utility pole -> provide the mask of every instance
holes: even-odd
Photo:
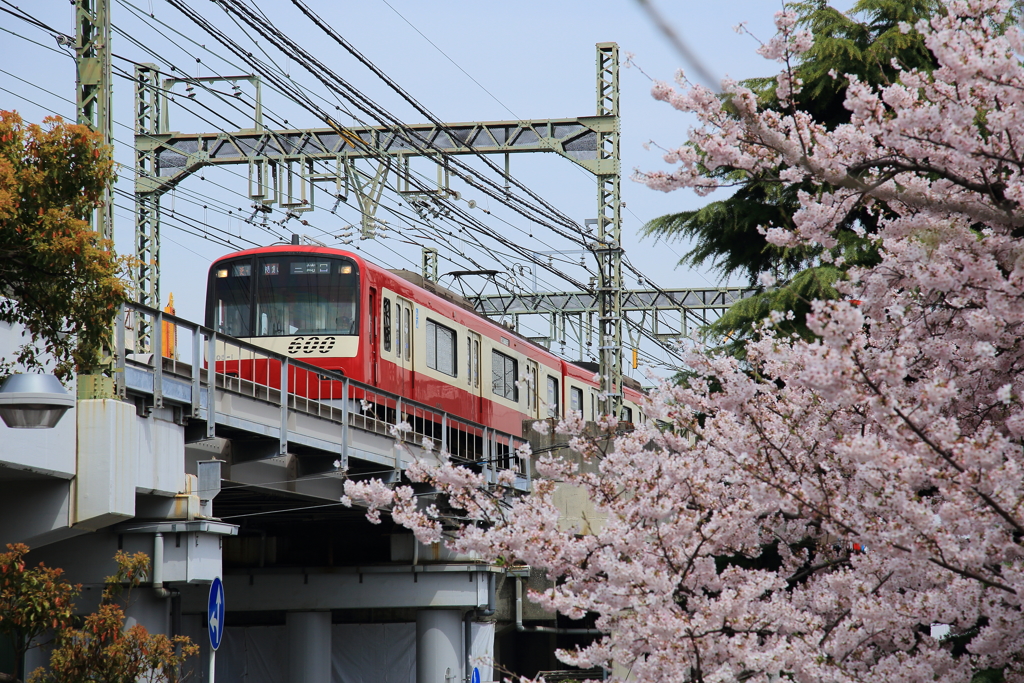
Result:
[[[138,64],[135,69],[135,114],[136,214],[135,245],[137,261],[135,268],[135,298],[139,303],[158,309],[161,301],[159,287],[160,265],[160,202],[161,192],[153,191],[158,160],[153,141],[158,133],[163,110],[163,98],[159,96],[160,74],[156,64]],[[134,347],[137,353],[148,346],[151,333],[151,322],[138,315],[135,321],[135,334]]]
[[[113,145],[112,81],[110,41],[111,34],[110,0],[75,0],[76,49],[76,111],[77,123],[82,124],[101,134],[103,145]],[[91,217],[92,227],[105,239],[113,239],[113,213],[112,188],[108,186],[104,191],[102,207]]]

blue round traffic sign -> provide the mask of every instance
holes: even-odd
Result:
[[[225,625],[225,594],[221,579],[217,577],[213,581],[210,588],[208,603],[208,628],[211,647],[216,651],[219,647],[222,641]]]

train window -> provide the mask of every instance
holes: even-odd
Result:
[[[472,361],[473,386],[476,388],[480,388],[480,341],[476,338],[473,342]]]
[[[382,314],[383,349],[387,352],[391,351],[392,342],[391,323],[391,303],[390,299],[384,298],[382,302],[383,311]]]
[[[256,290],[256,336],[284,336],[314,334],[359,335],[358,315],[359,289],[358,274],[353,264],[344,259],[277,254],[260,260]]]
[[[396,302],[395,307],[394,327],[395,349],[395,353],[400,359],[402,355],[403,341],[403,337],[401,331],[402,305],[398,302]]]
[[[473,341],[471,337],[467,335],[467,351],[466,355],[467,365],[467,373],[466,371],[467,383],[469,386],[473,386],[473,356],[472,352],[473,346]]]
[[[250,259],[242,261],[219,265],[211,272],[210,285],[210,308],[207,313],[208,325],[220,333],[238,337],[251,337],[251,287],[252,283],[251,270],[252,265]]]
[[[570,387],[570,409],[573,411],[582,413],[583,409],[583,390],[575,387]]]
[[[438,324],[432,320],[426,319],[426,362],[428,367],[451,376],[457,376],[456,342],[456,335],[455,331]]]
[[[555,377],[547,376],[547,407],[548,417],[559,418],[559,403],[560,405],[558,386],[559,382]]]
[[[518,376],[518,364],[516,360],[496,350],[492,350],[492,393],[512,401],[518,402],[518,388],[516,383]]]
[[[622,409],[622,419],[624,422],[631,423],[633,422],[633,416],[632,409],[624,406]]]
[[[403,331],[404,355],[406,360],[411,360],[411,308],[407,306],[403,308]]]
[[[538,376],[538,371],[536,362],[527,360],[526,378],[527,404],[527,412],[532,415],[537,408]]]
[[[592,393],[590,394],[591,402],[590,400],[591,411],[591,415],[590,417],[591,421],[596,421],[596,396]]]

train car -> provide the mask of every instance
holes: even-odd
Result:
[[[563,410],[580,410],[588,420],[595,418],[598,392],[593,369],[567,363],[540,346],[477,314],[465,299],[408,271],[388,271],[346,250],[293,244],[252,249],[229,254],[215,261],[208,274],[206,325],[221,333],[322,368],[340,372],[350,378],[508,433],[521,434],[523,420],[559,416]],[[217,358],[222,371],[278,386],[273,368],[230,358]],[[306,381],[300,375],[288,381],[292,391],[325,401],[340,396],[338,382]],[[624,419],[641,419],[639,385],[633,383],[625,389]]]

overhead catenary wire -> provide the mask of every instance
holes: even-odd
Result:
[[[216,242],[224,245],[230,248],[238,249],[241,247],[228,240],[215,235],[211,236],[208,231],[200,232],[193,226],[189,226],[181,220],[179,216],[172,214],[170,218],[180,225],[176,225],[171,222],[170,227],[180,230],[192,236]],[[0,87],[0,91],[7,92],[36,106],[42,107],[44,106],[12,91]],[[134,200],[134,196],[118,188],[117,193]],[[127,207],[115,203],[115,207],[127,210],[132,210],[131,207]],[[655,364],[664,365],[658,362],[651,357]],[[59,96],[44,90],[55,97],[61,97]],[[168,217],[165,215],[162,220],[167,221]],[[391,250],[392,252],[401,257],[401,255]],[[593,334],[593,329],[589,329],[590,333]],[[631,323],[627,318],[627,322]]]
[[[275,42],[279,50],[286,51],[309,72],[335,93],[345,96],[364,112],[380,121],[385,122],[406,133],[406,142],[418,148],[425,144],[432,152],[442,156],[451,156],[406,128],[405,124],[354,89],[335,73],[306,52],[296,43],[272,26],[257,24],[250,13],[247,18],[250,25],[272,43],[277,39],[284,42]],[[239,4],[231,0],[221,0],[222,7],[224,2],[230,2],[237,8]],[[323,116],[326,112],[320,112],[321,116],[330,123],[331,115]],[[489,182],[497,189],[497,184],[483,177],[484,182]],[[474,184],[472,179],[461,177],[465,181]],[[501,195],[490,194],[501,201]],[[449,159],[452,164],[462,163]],[[434,125],[444,126],[438,122]]]
[[[320,28],[384,81],[425,116],[435,125],[444,128],[444,124],[388,77],[379,69],[363,56],[343,38],[299,0],[291,0],[295,5]],[[651,335],[646,335],[675,356],[679,356],[673,349]],[[219,4],[226,9],[227,4],[237,7],[241,4],[235,0],[219,0]],[[290,42],[290,46],[298,53],[304,52],[295,44]],[[643,276],[636,268],[629,264],[628,268],[637,274]],[[662,294],[667,294],[662,288],[655,286],[652,280],[651,284]],[[493,162],[480,155],[485,161],[493,166]],[[329,69],[320,64],[320,67],[331,73]],[[261,31],[265,37],[269,37],[266,32]],[[257,30],[261,30],[259,26],[254,26]],[[537,198],[531,191],[531,196]]]
[[[411,105],[434,125],[451,134],[450,128],[366,57],[300,0],[291,1],[325,33],[341,46]],[[507,174],[507,179],[562,222],[565,226],[575,230],[584,243],[586,238],[581,226],[542,198],[531,189],[513,176]],[[497,173],[502,171],[487,155],[477,152],[471,143],[466,141],[464,145]]]
[[[340,131],[344,127],[329,114],[303,94],[263,68],[257,59],[253,58],[252,54],[242,49],[229,37],[225,35],[199,15],[178,0],[167,0],[174,6],[193,20],[240,58],[248,62],[253,69],[263,71],[263,75],[270,80],[317,116]],[[575,286],[585,290],[587,286],[561,272],[549,267],[529,252],[524,250],[518,245],[492,230],[456,206],[449,206],[448,210],[462,215],[473,224],[474,229],[480,230],[491,238],[519,253],[522,257],[550,270],[555,275],[568,280]],[[315,77],[336,92],[339,88],[321,75],[314,73]],[[273,42],[274,38],[270,35],[270,31],[263,30],[265,37]],[[353,142],[364,144],[360,139],[356,138]],[[427,191],[427,188],[421,187],[420,191]],[[296,45],[295,50],[302,50]],[[371,148],[367,151],[372,154]]]
[[[130,40],[134,44],[156,58],[160,59],[159,55],[137,40],[132,37],[128,32],[122,31],[116,26],[113,28]],[[225,100],[224,93],[218,93],[208,85],[200,82],[195,84],[202,86],[204,90],[214,93],[222,102],[225,102],[237,110],[238,109],[237,105],[229,100]],[[216,114],[220,118],[226,121],[233,126],[237,127],[237,124],[235,124],[225,117],[214,111],[201,103],[196,102],[212,113]],[[139,10],[129,3],[119,0],[121,3],[132,10]],[[193,81],[187,75],[183,74],[179,78],[187,82]],[[52,27],[45,26],[42,22],[38,22],[40,26],[45,27],[46,30],[53,31]],[[137,65],[140,63],[126,58],[118,57]],[[201,116],[200,119],[213,126],[213,123]],[[179,71],[171,64],[162,59],[160,60],[168,63],[171,69]],[[180,32],[176,31],[174,32],[180,36],[184,36]],[[138,18],[145,20],[145,18],[137,14]],[[482,248],[487,249],[482,243],[479,244]],[[131,78],[127,73],[123,77]],[[162,22],[160,22],[164,26],[168,26]],[[519,227],[513,225],[512,227],[517,228]],[[194,43],[195,45],[195,41],[190,41]],[[195,59],[199,62],[198,58]],[[265,55],[267,53],[263,51]]]
[[[148,22],[151,18],[163,27],[171,31],[188,42],[206,51],[211,54],[213,54],[206,46],[201,44],[176,30],[160,20],[153,16],[144,16],[139,8],[133,5],[126,0],[118,0],[120,4],[130,9],[144,22]],[[254,41],[254,45],[264,54],[266,54],[268,59],[273,60],[258,42]],[[224,60],[229,65],[237,69],[242,68],[238,65],[230,65],[230,61]],[[516,226],[510,224],[513,228],[520,229]],[[222,60],[224,58],[220,55],[216,55]],[[199,59],[194,55],[188,55],[194,58]],[[345,110],[351,116],[352,112]],[[302,87],[295,83],[296,87]],[[289,77],[294,84],[294,80]],[[277,62],[273,62],[275,66]],[[279,66],[279,71],[282,71]],[[172,65],[171,69],[174,69]]]
[[[438,239],[448,242],[449,246],[455,251],[454,247],[451,242],[450,238],[456,235],[450,231],[446,233],[439,228],[435,226],[429,224],[419,225],[420,229],[428,231],[434,231]],[[505,252],[508,254],[515,254],[519,257],[523,257],[522,251],[517,250]],[[467,229],[475,229],[477,226],[473,223],[469,221]],[[321,231],[321,234],[330,234],[330,230],[325,230],[318,228],[317,229]],[[631,269],[635,272],[642,275],[638,270],[634,268],[630,264],[626,266]],[[538,264],[531,259],[525,259],[529,262],[533,262],[536,268]],[[240,215],[236,217],[241,220],[245,217]],[[651,282],[650,278],[644,276],[646,281]],[[393,212],[391,207],[384,207],[388,210]],[[226,119],[230,125],[236,125]],[[36,44],[44,48],[47,47],[40,44]],[[131,60],[126,60],[134,63],[138,63]],[[513,248],[512,246],[509,246],[509,250]],[[415,221],[411,217],[411,216],[408,218]],[[225,186],[219,185],[218,187],[223,187]],[[231,188],[223,188],[229,190]],[[184,188],[180,191],[184,192]],[[467,225],[467,223],[463,223],[463,225]],[[492,255],[495,252],[491,251]],[[48,28],[47,28],[47,30],[53,30]],[[207,90],[213,90],[208,88],[207,88]],[[204,106],[200,104],[199,106]],[[49,49],[53,48],[46,48]],[[462,237],[461,235],[458,236]]]
[[[69,103],[69,104],[73,104],[71,101],[41,87],[36,84],[34,84],[19,78],[8,72],[3,72],[21,81],[39,88],[45,92],[50,95],[58,98]],[[198,205],[200,200],[204,199],[210,201],[217,201],[212,199],[214,198],[205,197],[201,195],[196,195],[201,199],[195,199],[191,201]],[[190,232],[186,230],[190,234],[197,236],[208,238],[208,235],[197,233],[199,232]],[[411,263],[413,262],[402,254],[400,256]],[[130,80],[133,80],[126,75],[118,74],[119,75]],[[323,234],[330,234],[325,230],[318,230]],[[229,211],[224,215],[232,216],[233,212]],[[156,57],[160,56],[150,50],[149,52]],[[127,62],[128,61],[135,64],[139,63],[125,58]],[[480,267],[480,263],[472,262],[476,267]],[[236,246],[229,243],[225,242],[225,246]],[[439,236],[444,240],[444,236],[438,231]],[[237,220],[243,220],[240,214]],[[397,255],[400,255],[392,250],[388,249]],[[191,80],[186,77],[184,80]],[[251,224],[253,221],[246,221]],[[203,205],[205,209],[208,205]],[[209,89],[208,87],[204,87],[204,89]],[[207,123],[211,123],[212,126],[212,122],[207,121]],[[179,226],[171,226],[174,227],[181,227]],[[138,46],[143,47],[141,44]],[[124,125],[122,124],[119,123],[119,125]],[[29,42],[34,42],[33,40]],[[40,45],[42,47],[46,47],[41,45]],[[223,189],[228,189],[227,187]],[[241,211],[241,208],[238,209]],[[223,213],[223,211],[220,212]],[[166,215],[165,218],[166,221]]]
[[[477,240],[478,244],[478,247],[487,252],[492,254],[492,256],[495,256],[492,250],[482,243]],[[144,48],[144,46],[140,46],[142,47],[148,51],[149,53],[165,63],[169,63],[166,60],[160,57],[156,53],[151,50],[148,50],[148,48]],[[139,9],[128,3],[123,0],[120,0],[121,4],[125,5],[136,10]],[[183,79],[182,80],[190,81],[191,79],[186,76],[181,78]],[[141,17],[138,17],[144,21],[148,21],[146,17],[139,16]],[[171,63],[170,67],[173,71],[176,68]],[[512,226],[512,227],[518,230],[519,230],[518,226]],[[204,89],[209,90],[209,86],[205,86]],[[194,42],[196,41],[189,41],[193,44],[198,44]],[[161,25],[166,26],[166,24],[161,23],[160,21]],[[183,35],[179,33],[181,32],[175,32],[179,35]],[[450,245],[453,249],[454,249],[454,245]],[[394,209],[391,209],[392,212],[394,212]],[[205,50],[205,46],[200,46],[203,47]],[[224,130],[225,134],[227,134],[226,130],[225,132]],[[504,220],[499,218],[498,216],[499,220]],[[198,58],[196,58],[197,60],[198,62]]]

